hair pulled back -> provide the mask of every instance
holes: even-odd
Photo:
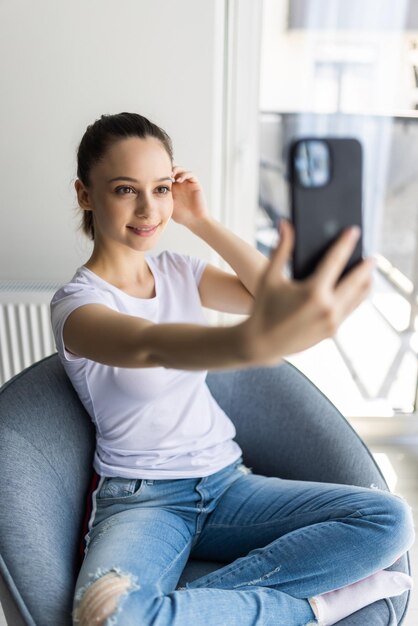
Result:
[[[108,148],[115,142],[125,138],[136,137],[143,139],[153,137],[159,140],[173,162],[173,152],[171,139],[165,131],[142,115],[135,113],[122,112],[118,114],[107,114],[103,115],[86,129],[78,148],[77,155],[77,176],[87,188],[90,184],[90,173],[93,166],[102,159]],[[85,234],[94,240],[94,230],[93,215],[91,211],[83,211],[81,227]]]

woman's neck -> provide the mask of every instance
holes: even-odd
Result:
[[[124,291],[128,292],[135,292],[143,290],[149,292],[151,287],[150,283],[153,282],[153,276],[145,259],[145,253],[128,250],[126,254],[111,255],[101,250],[97,250],[95,245],[92,255],[84,265],[86,267],[111,284]]]

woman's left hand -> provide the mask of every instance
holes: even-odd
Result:
[[[194,174],[179,166],[174,166],[172,176],[175,181],[172,185],[173,207],[173,212],[172,217],[174,221],[187,227],[191,227],[195,222],[203,219],[209,217],[209,213],[204,195],[203,190],[198,180]]]

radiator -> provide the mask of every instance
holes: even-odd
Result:
[[[0,282],[0,385],[36,361],[55,352],[55,345],[50,322],[49,303],[54,293],[58,288],[58,284],[40,283]]]

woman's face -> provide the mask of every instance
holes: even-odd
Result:
[[[123,246],[139,251],[146,251],[153,247],[170,219],[173,209],[173,200],[171,190],[172,165],[171,160],[162,143],[154,137],[143,138],[131,137],[114,142],[108,149],[103,157],[90,171],[90,186],[86,190],[78,180],[76,186],[81,208],[93,211],[96,246],[110,243]]]

